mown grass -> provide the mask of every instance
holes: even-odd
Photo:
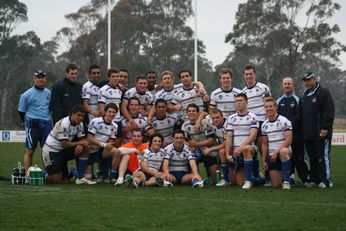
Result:
[[[57,185],[31,186],[17,186],[5,181],[0,182],[0,230],[346,230],[346,168],[344,167],[346,159],[346,147],[332,147],[332,172],[334,188],[323,190],[316,188],[310,189],[299,187],[286,191],[279,189],[257,188],[247,191],[242,190],[238,187],[193,189],[188,186],[179,186],[172,189],[156,188],[141,188],[137,190],[132,188],[116,188],[111,185]],[[23,144],[16,144],[0,143],[0,174],[9,176],[18,161],[22,161]],[[34,163],[42,164],[37,152]]]

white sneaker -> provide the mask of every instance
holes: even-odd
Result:
[[[138,189],[139,185],[134,179],[132,182],[132,185],[133,187]]]
[[[123,186],[124,185],[124,181],[125,180],[121,179],[118,178],[116,182],[115,181],[114,186]]]
[[[108,179],[103,179],[102,183],[109,184],[112,182]]]
[[[290,189],[291,187],[289,182],[284,182],[282,186],[282,189],[286,190],[284,189]]]
[[[243,184],[242,189],[248,189],[252,188],[252,182],[248,181],[245,181],[244,186]]]
[[[171,188],[175,186],[170,182],[165,180],[163,182],[163,187],[171,187]]]
[[[88,179],[84,178],[78,179],[78,177],[75,181],[75,183],[78,185],[85,184],[92,185],[97,183]]]
[[[325,183],[321,182],[320,182],[318,186],[319,188],[323,189],[327,187]]]
[[[223,179],[218,183],[215,185],[218,187],[224,187],[230,185],[230,182],[228,182]]]
[[[97,183],[102,183],[103,179],[103,178],[104,177],[100,176],[96,178],[95,181]]]

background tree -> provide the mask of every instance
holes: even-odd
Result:
[[[312,65],[308,62],[313,56],[316,60],[320,60],[330,64],[337,63],[341,52],[346,50],[346,47],[334,39],[333,35],[340,31],[338,25],[328,25],[328,19],[331,18],[336,10],[340,9],[340,5],[330,0],[313,1],[307,0],[249,0],[245,3],[239,5],[236,15],[236,23],[233,28],[233,31],[227,35],[225,42],[229,42],[235,48],[222,65],[238,64],[237,68],[241,68],[247,63],[252,63],[257,66],[257,75],[259,79],[270,86],[278,86],[282,76],[289,75],[295,77],[300,76]],[[280,94],[280,88],[271,88],[275,95]]]
[[[27,20],[27,9],[25,5],[15,0],[2,0],[0,6],[0,82],[1,80],[0,89],[0,129],[3,124],[19,124],[20,120],[17,111],[17,107],[20,94],[29,87],[31,86],[33,73],[36,68],[41,68],[46,70],[49,74],[49,83],[53,82],[54,76],[51,71],[55,62],[54,55],[56,52],[57,46],[55,42],[47,42],[41,45],[40,40],[34,32],[30,31],[23,35],[19,35],[11,36],[11,33],[18,24]]]
[[[186,20],[192,15],[191,0],[187,1],[159,0],[146,1],[142,0],[119,0],[112,11],[112,52],[111,57],[113,66],[120,68],[127,68],[130,72],[130,76],[134,76],[140,73],[145,73],[149,70],[154,70],[160,72],[167,69],[177,73],[180,69],[185,68],[193,69],[193,32],[190,27],[186,26]],[[100,17],[106,13],[99,9],[105,9],[105,5],[108,1],[96,0],[91,2],[86,6],[81,7],[88,10],[79,11],[75,14],[71,14],[66,17],[76,25],[72,28],[63,28],[59,33],[60,38],[69,41],[70,49],[62,56],[62,60],[70,61],[78,59],[78,64],[85,70],[90,63],[99,63],[105,71],[107,64],[107,22],[106,17]],[[210,64],[205,57],[205,48],[202,42],[198,42],[200,68],[199,75],[202,81],[208,78],[212,71]],[[87,24],[89,14],[94,26],[94,30],[80,29],[86,26],[78,26],[80,21],[82,25]]]

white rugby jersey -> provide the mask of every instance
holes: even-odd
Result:
[[[251,128],[255,128],[258,129],[259,127],[259,122],[256,115],[253,113],[249,112],[244,115],[238,115],[237,113],[230,116],[227,121],[227,127],[226,132],[232,131],[233,133],[233,149],[239,148],[241,144],[249,137]]]
[[[227,119],[224,118],[224,120],[223,124],[219,127],[218,127],[214,125],[212,123],[211,115],[207,115],[205,119],[209,121],[210,124],[212,124],[212,127],[215,134],[215,137],[218,143],[218,144],[222,144],[226,139],[226,133],[227,123]]]
[[[171,103],[175,105],[178,104],[182,104],[183,108],[182,109],[182,113],[180,114],[178,114],[178,116],[182,116],[183,121],[188,120],[187,115],[187,108],[189,104],[194,103],[199,107],[200,111],[203,111],[204,109],[204,104],[202,98],[197,91],[197,89],[194,85],[191,89],[184,89],[178,93],[174,95],[172,100]]]
[[[162,119],[157,118],[156,115],[154,118],[153,116],[152,122],[150,126],[147,126],[146,131],[152,128],[159,134],[163,136],[164,140],[169,143],[169,144],[173,142],[173,138],[172,136],[174,131],[174,127],[176,123],[178,120],[178,118],[176,114],[166,113],[166,117]]]
[[[241,90],[234,87],[232,87],[232,89],[228,91],[225,91],[221,89],[223,88],[219,88],[212,92],[210,98],[210,105],[212,108],[216,108],[220,110],[223,114],[224,118],[226,118],[227,119],[230,115],[235,113],[236,109],[235,104],[235,98],[237,94],[241,93]]]
[[[142,129],[140,130],[144,131],[147,125],[147,117],[145,117],[140,114],[138,114],[137,117],[132,118],[136,123],[139,129]],[[129,122],[125,117],[121,116],[120,119],[122,125],[122,129],[124,129],[127,125]],[[132,133],[130,132],[126,133],[128,134],[124,134],[124,137],[128,139],[131,139],[132,137]]]
[[[109,138],[113,139],[116,139],[116,135],[118,131],[118,125],[113,121],[109,124],[106,123],[103,117],[99,117],[94,119],[90,122],[90,123],[88,127],[88,132],[94,135],[94,138],[101,142],[107,142]],[[90,149],[90,153],[94,153],[94,152],[98,151],[99,148],[91,147]]]
[[[265,120],[265,121],[262,125],[261,130],[262,128],[262,134],[268,137],[269,147],[268,146],[269,152],[270,157],[273,153],[283,142],[285,140],[284,133],[286,131],[292,130],[292,124],[286,117],[279,115],[278,116],[274,121],[269,121],[269,119]]]
[[[248,104],[247,106],[249,111],[253,113],[257,116],[259,121],[263,121],[266,120],[266,114],[264,104],[264,98],[266,97],[270,97],[271,95],[269,87],[267,85],[257,82],[254,86],[250,88],[246,87],[242,89],[242,93],[246,93],[248,100]]]
[[[62,119],[56,123],[53,129],[48,136],[43,147],[44,152],[45,151],[52,152],[59,152],[64,149],[61,145],[61,141],[66,140],[71,141],[75,138],[84,138],[85,136],[84,132],[83,123],[73,126],[71,123],[70,117],[69,116]]]
[[[154,96],[147,90],[144,94],[140,94],[137,90],[136,87],[134,87],[125,92],[124,97],[124,99],[130,100],[130,98],[134,96],[138,98],[140,101],[141,106],[145,108],[148,105],[152,105],[154,102]]]
[[[190,120],[185,121],[182,126],[181,129],[185,133],[185,137],[188,139],[189,138],[198,142],[201,141],[203,141],[209,138],[210,137],[215,137],[215,133],[214,132],[211,124],[207,119],[203,119],[201,122],[200,132],[198,134],[195,127],[195,124],[192,124]]]
[[[106,85],[99,89],[98,96],[98,103],[103,103],[106,105],[110,103],[114,103],[117,105],[118,109],[117,116],[114,118],[118,120],[120,116],[120,105],[122,97],[122,92],[120,89],[111,87],[109,84]]]
[[[165,147],[164,150],[165,154],[164,159],[165,159],[169,160],[169,170],[170,172],[175,171],[183,171],[187,172],[189,169],[189,160],[195,159],[195,158],[191,152],[186,144],[184,144],[182,151],[178,151],[174,148],[174,144],[173,143]]]
[[[154,95],[155,101],[159,99],[164,99],[167,103],[167,104],[171,102],[173,98],[174,95],[181,91],[182,91],[183,87],[182,86],[184,85],[180,84],[177,84],[179,85],[174,85],[174,86],[171,90],[167,91],[164,89],[162,89],[159,91]]]
[[[93,84],[93,83],[89,81],[85,83],[82,88],[82,99],[84,100],[88,100],[90,108],[94,111],[98,111],[98,97],[99,87]],[[90,122],[94,117],[93,115],[89,114],[88,113],[89,119]]]
[[[165,153],[163,149],[161,149],[157,152],[155,152],[149,149],[146,149],[141,157],[141,161],[146,161],[147,163],[147,167],[153,171],[157,172],[161,170],[162,163],[165,155]]]

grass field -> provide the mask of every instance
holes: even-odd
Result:
[[[176,187],[172,189],[156,188],[116,188],[111,185],[54,185],[34,186],[14,186],[5,181],[0,181],[0,230],[147,230],[346,230],[346,147],[332,147],[332,175],[334,184],[333,188],[324,190],[316,188],[309,189],[297,187],[287,191],[279,189],[257,188],[247,191],[242,190],[236,187],[193,189],[188,186]],[[17,162],[22,160],[23,144],[0,143],[0,175],[10,175]],[[34,162],[41,164],[38,153],[36,153]]]

